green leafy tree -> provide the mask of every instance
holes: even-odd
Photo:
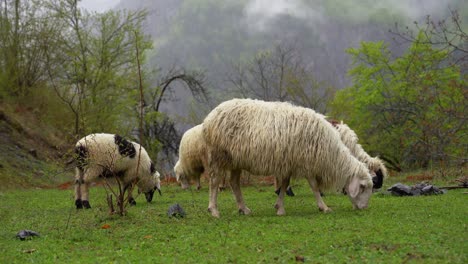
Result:
[[[59,33],[56,24],[56,20],[50,18],[44,8],[43,1],[37,0],[32,1],[16,0],[2,0],[0,6],[0,96],[22,98],[31,94],[32,90],[39,86],[43,83],[47,76],[44,65],[46,58],[45,52],[47,48],[55,46],[53,36]]]
[[[449,62],[449,50],[437,49],[427,41],[427,36],[421,32],[402,57],[394,58],[384,42],[363,42],[359,48],[352,48],[346,51],[352,56],[354,66],[349,72],[353,80],[352,86],[337,93],[332,105],[332,115],[343,120],[356,130],[370,152],[378,153],[396,168],[414,165],[426,167],[432,162],[439,161],[462,160],[467,155],[466,122],[467,105],[466,74],[462,73],[460,66]]]
[[[98,131],[118,131],[122,134],[129,134],[133,126],[137,124],[135,109],[139,102],[138,81],[138,72],[135,43],[138,38],[141,65],[145,63],[145,52],[153,47],[148,37],[142,33],[141,28],[146,15],[145,11],[109,11],[101,14],[97,13],[88,13],[78,8],[76,0],[67,0],[65,1],[51,1],[48,6],[49,10],[62,22],[63,29],[58,37],[60,40],[59,55],[50,50],[50,59],[49,68],[50,78],[57,94],[68,106],[74,116],[74,134],[81,135]]]

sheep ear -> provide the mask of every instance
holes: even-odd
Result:
[[[383,174],[381,170],[380,169],[376,171],[376,176],[372,177],[373,184],[373,188],[376,189],[378,189],[382,187],[383,183]]]
[[[360,182],[358,178],[356,177],[354,177],[351,181],[348,187],[348,194],[349,194],[351,198],[355,198],[359,193],[360,189]]]

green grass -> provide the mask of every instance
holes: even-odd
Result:
[[[249,216],[238,215],[232,194],[228,191],[221,193],[219,199],[220,219],[213,219],[207,211],[208,193],[206,186],[200,191],[184,191],[176,186],[163,186],[163,196],[156,196],[151,204],[146,203],[143,196],[137,197],[137,206],[129,208],[128,215],[124,217],[108,215],[104,188],[92,187],[90,196],[92,209],[75,211],[72,190],[13,190],[0,192],[0,263],[218,263],[294,263],[296,256],[303,257],[306,263],[468,263],[467,221],[468,217],[467,197],[463,190],[454,190],[439,196],[395,197],[378,193],[373,195],[368,210],[354,211],[347,197],[339,194],[327,194],[324,201],[335,211],[329,214],[319,213],[312,194],[304,181],[296,181],[294,188],[296,197],[287,197],[285,202],[286,216],[276,216],[273,207],[276,197],[271,186],[244,187],[243,191],[247,204],[254,213]],[[166,214],[168,207],[177,202],[186,210],[187,216],[183,219],[169,218]],[[40,232],[41,237],[23,241],[16,239],[14,234],[23,228]],[[111,225],[107,230],[101,227],[106,224]]]

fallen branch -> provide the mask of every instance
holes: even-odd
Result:
[[[468,186],[449,186],[445,187],[438,187],[441,189],[448,189],[446,190],[457,189],[468,188]]]

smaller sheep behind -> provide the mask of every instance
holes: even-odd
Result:
[[[207,164],[206,144],[203,138],[202,131],[202,125],[200,124],[186,131],[181,139],[179,147],[179,159],[174,168],[177,181],[181,183],[183,189],[188,189],[191,180],[197,182],[197,189],[200,189],[200,178]]]
[[[388,173],[386,168],[382,160],[377,157],[371,157],[362,147],[358,142],[358,137],[356,133],[347,125],[342,122],[331,120],[333,121],[328,121],[336,128],[340,135],[340,139],[351,152],[353,156],[363,163],[367,165],[368,169],[377,176],[373,178],[374,189],[378,189],[382,187],[384,178],[386,178]],[[276,193],[279,194],[280,189],[278,188],[279,184],[278,178],[275,181]],[[288,187],[288,190],[292,193],[291,187]]]
[[[95,182],[102,179],[115,177],[123,182],[124,191],[129,190],[128,201],[131,205],[137,204],[131,194],[132,186],[135,182],[140,191],[144,193],[147,201],[151,203],[155,189],[160,192],[160,175],[156,170],[154,165],[145,149],[137,143],[129,141],[116,134],[109,134],[101,133],[99,134],[91,134],[79,140],[75,146],[76,161],[77,161],[75,180],[75,204],[77,209],[87,208],[91,208],[89,201],[89,186],[91,182]]]
[[[179,159],[174,167],[174,171],[177,181],[181,183],[182,189],[187,189],[190,185],[191,182],[195,182],[197,190],[201,189],[201,176],[205,173],[205,169],[207,165],[207,155],[206,144],[203,137],[202,124],[199,124],[185,132],[181,140],[179,147]],[[224,190],[226,187],[226,178],[223,178],[219,186],[220,190]]]

